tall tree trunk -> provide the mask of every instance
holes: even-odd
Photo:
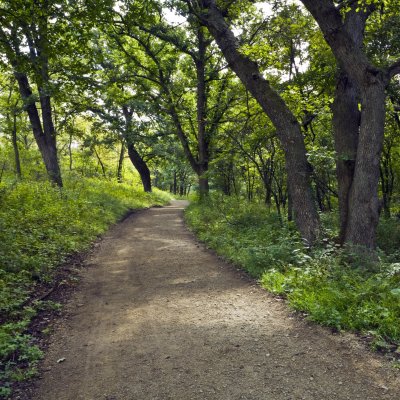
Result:
[[[121,141],[121,146],[120,150],[118,163],[117,170],[117,181],[120,183],[122,183],[122,172],[123,164],[125,153],[125,142],[123,138]]]
[[[13,73],[17,80],[21,96],[25,104],[25,108],[28,114],[34,136],[39,149],[46,168],[47,173],[51,181],[60,187],[62,187],[62,182],[61,173],[58,161],[55,134],[48,121],[49,115],[48,107],[51,105],[46,101],[43,102],[44,108],[42,111],[43,119],[46,119],[46,131],[44,131],[36,105],[33,99],[33,95],[26,74],[18,72]],[[50,111],[50,119],[51,117],[51,109]]]
[[[127,144],[128,154],[131,161],[135,168],[138,172],[140,176],[145,193],[146,192],[152,192],[151,177],[150,171],[147,165],[143,159],[137,151],[132,143],[128,141]]]
[[[206,115],[206,81],[205,74],[206,52],[206,44],[203,31],[203,27],[199,26],[197,31],[198,47],[197,59],[195,60],[197,81],[197,125],[198,147],[198,165],[199,187],[200,197],[201,199],[207,196],[209,192],[209,185],[207,173],[208,173],[209,151],[209,141],[207,136]]]
[[[239,43],[225,21],[222,13],[216,6],[215,0],[202,0],[201,21],[207,26],[232,69],[237,75],[245,86],[254,97],[271,120],[277,130],[277,135],[283,148],[285,155],[288,186],[292,197],[294,216],[297,226],[303,237],[309,244],[313,244],[319,234],[319,219],[312,193],[310,180],[311,168],[307,160],[305,146],[299,123],[282,98],[270,85],[260,72],[257,65],[239,51]]]
[[[104,164],[100,157],[100,156],[97,151],[95,146],[93,144],[93,150],[100,166],[101,168],[103,177],[106,178],[106,169]]]
[[[21,169],[20,157],[18,145],[17,130],[17,116],[14,109],[12,116],[12,123],[11,120],[11,114],[9,113],[6,114],[6,118],[8,127],[11,131],[11,140],[13,148],[15,165],[15,172],[17,176],[18,180],[22,178]]]
[[[21,167],[20,157],[18,145],[17,134],[17,117],[15,113],[13,115],[12,136],[12,142],[14,153],[15,164],[16,174],[19,180],[22,178]]]
[[[146,163],[136,149],[133,143],[132,134],[132,123],[133,109],[128,108],[127,106],[123,106],[123,112],[125,119],[125,130],[124,134],[125,140],[127,144],[128,154],[131,161],[135,168],[138,172],[140,176],[145,193],[146,192],[152,192],[151,176],[150,171]]]
[[[48,170],[52,180],[60,187],[62,186],[61,174],[58,157],[58,153],[56,143],[56,137],[54,125],[52,115],[51,100],[49,96],[45,95],[46,89],[39,88],[41,108],[42,108],[42,112],[43,132],[46,139],[46,144],[45,148],[44,155],[47,161],[47,165],[49,166],[49,170]]]
[[[379,220],[379,213],[380,207],[378,195],[380,156],[383,144],[385,113],[385,84],[382,79],[370,77],[362,89],[362,99],[361,120],[359,140],[353,183],[350,193],[349,212],[349,219],[345,237],[346,242],[372,249],[376,248],[376,231]]]
[[[338,63],[346,74],[357,86],[360,92],[361,104],[361,119],[357,153],[354,169],[354,175],[349,197],[348,222],[345,234],[345,242],[351,244],[362,247],[362,251],[374,249],[376,245],[376,231],[379,219],[379,206],[378,193],[380,156],[382,148],[384,133],[386,88],[393,76],[400,73],[400,59],[388,68],[382,70],[374,66],[365,53],[362,46],[362,41],[353,35],[357,34],[362,39],[364,35],[363,27],[369,14],[375,10],[375,3],[360,8],[356,1],[349,12],[353,17],[352,25],[347,23],[348,17],[344,21],[341,13],[332,0],[301,0],[317,22]]]
[[[334,103],[332,104],[333,120],[333,127],[336,156],[336,169],[338,184],[338,192],[340,223],[340,232],[339,237],[340,243],[344,243],[348,223],[350,191],[353,181],[358,143],[360,120],[360,112],[358,108],[359,100],[359,94],[357,89],[342,71],[338,78]]]

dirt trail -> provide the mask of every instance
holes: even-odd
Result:
[[[37,400],[193,400],[240,400],[361,399],[365,400],[400,399],[400,381],[398,372],[388,366],[385,360],[370,354],[351,337],[331,335],[327,330],[293,317],[282,303],[270,296],[242,274],[199,245],[184,226],[182,218],[184,202],[175,201],[171,206],[138,212],[110,230],[94,254],[87,261],[88,267],[83,274],[79,290],[66,308],[67,318],[56,328],[33,398]]]

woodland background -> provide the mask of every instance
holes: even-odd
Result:
[[[187,222],[203,241],[259,279],[267,289],[288,298],[291,305],[331,328],[359,331],[377,348],[389,352],[395,359],[399,356],[400,326],[400,224],[400,80],[400,2],[396,0],[301,1],[127,0],[15,0],[0,2],[0,304],[1,315],[0,346],[2,395],[9,395],[13,382],[32,376],[41,353],[28,329],[32,320],[43,309],[59,306],[37,298],[38,288],[51,287],[56,269],[69,255],[82,250],[128,210],[166,203],[172,196],[193,196],[186,216]]]

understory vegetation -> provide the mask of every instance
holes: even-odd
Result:
[[[35,290],[43,283],[51,283],[56,269],[70,255],[85,249],[102,233],[131,209],[139,209],[167,203],[170,199],[168,195],[156,189],[150,194],[129,185],[95,178],[86,178],[72,173],[64,176],[64,188],[58,188],[47,182],[26,181],[0,185],[0,257],[1,261],[0,276],[0,313],[1,317],[0,340],[0,360],[2,367],[0,371],[0,381],[4,385],[0,392],[0,396],[9,394],[10,390],[6,382],[23,380],[36,373],[36,364],[43,352],[35,345],[35,340],[26,332],[32,319],[41,309],[60,306],[48,301],[35,300]]]
[[[252,276],[258,279],[263,287],[275,294],[284,296],[292,307],[307,314],[309,319],[338,330],[350,330],[360,333],[370,340],[375,349],[398,352],[400,341],[400,263],[394,261],[399,259],[399,247],[392,244],[400,242],[400,226],[395,220],[381,220],[378,238],[380,248],[378,261],[374,261],[351,248],[338,246],[333,239],[337,236],[338,224],[332,215],[322,215],[324,233],[320,242],[312,249],[305,246],[293,224],[283,220],[274,212],[269,212],[264,204],[251,204],[237,198],[215,196],[206,201],[191,204],[185,213],[187,222],[203,242],[229,260],[243,268]]]
[[[69,255],[80,251],[129,209],[167,202],[167,196],[156,189],[170,191],[174,196],[185,197],[197,193],[202,202],[193,204],[186,213],[187,220],[203,241],[256,277],[269,290],[288,299],[291,305],[314,320],[336,329],[355,330],[370,338],[376,348],[398,349],[400,338],[400,19],[400,0],[231,0],[109,0],[105,1],[31,0],[0,0],[0,323],[0,380],[10,382],[30,376],[41,353],[26,329],[40,308],[59,306],[40,300],[40,285],[51,282],[55,269]],[[11,393],[8,385],[0,393]]]

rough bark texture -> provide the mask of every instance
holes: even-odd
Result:
[[[333,115],[333,127],[336,153],[337,159],[336,166],[338,185],[339,211],[340,217],[340,229],[339,240],[342,245],[344,243],[349,220],[350,192],[353,182],[357,152],[361,115],[359,108],[360,98],[360,92],[356,82],[349,77],[342,69],[338,76],[334,103],[332,107]],[[367,12],[357,13],[354,8],[346,14],[344,22],[344,27],[356,46],[362,50],[365,26],[368,14]]]
[[[299,123],[280,96],[263,77],[255,63],[240,53],[238,41],[224,19],[222,12],[217,7],[214,0],[204,0],[202,3],[203,11],[201,15],[201,19],[215,39],[218,45],[232,69],[237,75],[248,90],[255,98],[276,127],[278,137],[284,150],[289,189],[291,193],[293,203],[294,217],[299,230],[304,238],[312,245],[319,233],[319,219],[311,189],[310,180],[311,168],[307,160],[305,146]]]
[[[334,103],[332,104],[333,118],[333,126],[336,155],[336,168],[338,184],[339,214],[340,212],[340,243],[343,244],[348,223],[350,190],[352,186],[357,152],[358,141],[360,121],[360,112],[358,108],[358,91],[345,74],[341,73],[338,79]]]
[[[344,242],[369,249],[376,248],[376,232],[379,216],[378,184],[379,180],[379,165],[384,133],[385,109],[385,90],[391,76],[397,68],[384,70],[378,69],[369,61],[360,44],[360,40],[354,37],[354,29],[349,29],[332,0],[302,0],[302,2],[314,17],[320,27],[340,66],[353,83],[359,88],[361,99],[361,119],[358,148],[355,165],[353,183],[350,190],[348,220],[345,235]],[[359,16],[364,14],[364,10],[354,11]],[[363,33],[362,29],[359,34]]]
[[[51,121],[51,109],[50,98],[41,100],[43,124],[43,128],[36,105],[33,99],[33,95],[26,74],[19,72],[15,72],[14,74],[17,80],[21,96],[25,104],[25,108],[28,114],[34,136],[46,168],[50,180],[60,187],[62,186],[62,181],[57,152],[56,141],[53,124],[49,122],[49,117]]]
[[[350,194],[349,211],[349,219],[345,237],[346,242],[371,248],[376,247],[376,231],[379,220],[379,204],[378,193],[380,157],[383,142],[384,132],[385,110],[385,84],[378,78],[374,83],[366,85],[362,90],[363,94],[360,133],[353,183]]]
[[[17,81],[20,94],[29,117],[35,139],[38,146],[47,171],[48,176],[53,183],[61,187],[62,181],[56,144],[56,135],[52,119],[51,100],[50,96],[46,90],[49,83],[48,58],[45,51],[47,38],[47,21],[44,16],[39,26],[31,26],[23,25],[22,29],[29,48],[29,60],[34,73],[34,81],[38,89],[42,112],[42,121],[40,117],[26,71],[26,61],[20,49],[21,45],[21,39],[18,34],[19,27],[16,20],[12,25],[9,32],[4,31],[0,26],[0,36],[2,40],[7,58],[13,68],[15,77]],[[33,35],[37,35],[36,40],[33,39]]]

